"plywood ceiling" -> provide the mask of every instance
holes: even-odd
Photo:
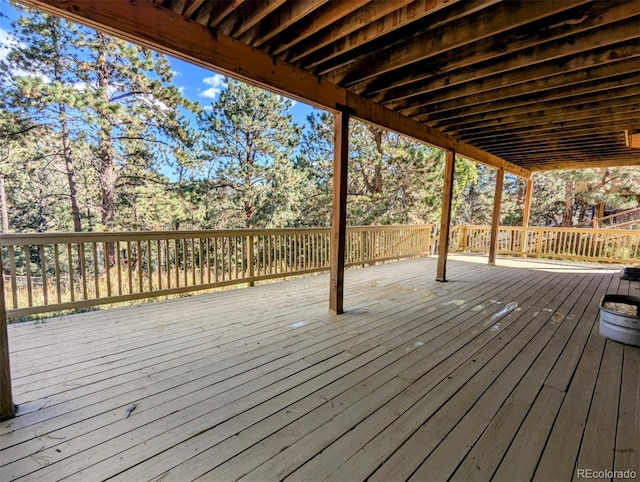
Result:
[[[261,0],[156,0],[154,8],[172,13],[174,19],[188,18],[194,29],[206,27],[217,43],[224,37],[249,47],[273,59],[273,65],[286,66],[346,92],[348,98],[357,99],[362,111],[379,113],[364,119],[376,122],[387,108],[400,115],[389,123],[409,126],[404,133],[429,125],[427,140],[442,133],[447,147],[459,144],[461,151],[489,153],[483,161],[496,166],[495,158],[525,171],[594,166],[640,165],[640,150],[627,147],[627,133],[640,132],[640,0],[537,0],[518,1],[476,0],[458,1],[436,0],[413,1],[403,0]],[[149,18],[136,14],[135,3],[123,0],[121,12],[130,27],[122,27],[122,19],[111,20],[112,10],[98,6],[118,0],[102,0],[87,10],[88,1],[26,0],[27,4],[61,13],[117,33],[126,30],[130,40],[138,35],[148,45],[151,34],[137,31],[154,28]],[[251,66],[239,65],[231,72],[286,91],[317,103],[316,94],[291,88],[254,73]],[[198,57],[180,42],[173,39],[173,54],[183,52],[186,58]]]

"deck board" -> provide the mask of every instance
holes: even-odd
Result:
[[[598,334],[599,297],[606,292],[638,293],[638,282],[620,282],[618,270],[501,259],[496,267],[477,257],[452,256],[447,284],[434,282],[436,259],[424,258],[347,271],[344,316],[327,314],[327,276],[320,275],[131,307],[81,314],[10,326],[9,333],[18,417],[0,424],[0,479],[5,480],[155,480],[365,480],[477,480],[571,480],[579,467],[639,470],[640,349],[605,340]],[[138,405],[129,418],[123,418],[127,405]]]

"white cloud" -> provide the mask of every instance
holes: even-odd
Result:
[[[0,60],[5,59],[11,49],[19,45],[20,45],[16,38],[8,31],[0,27]],[[51,83],[51,79],[42,73],[20,69],[15,69],[11,71],[12,77],[29,77],[38,78],[43,82],[47,84]]]
[[[225,81],[225,76],[218,74],[213,75],[215,76],[203,78],[202,82],[210,87],[200,92],[198,96],[211,99],[216,99],[227,85]]]
[[[8,54],[11,48],[17,44],[16,40],[7,30],[0,28],[0,60],[4,59]]]

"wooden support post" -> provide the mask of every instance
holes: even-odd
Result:
[[[504,177],[504,169],[499,169],[496,173],[496,180],[494,198],[490,243],[489,252],[489,264],[495,265],[498,240],[502,193]]]
[[[444,188],[442,206],[440,234],[438,252],[437,281],[446,282],[446,266],[449,244],[449,237],[451,214],[455,161],[455,152],[451,151],[446,151],[446,157],[444,177]]]
[[[527,229],[529,224],[531,203],[532,200],[533,182],[532,178],[527,179],[525,196],[523,217],[522,226],[523,226],[521,244],[521,251],[523,255],[527,253],[528,239],[528,231]]]
[[[4,288],[4,272],[0,262],[0,421],[15,417],[15,407],[13,403],[10,370],[10,362],[7,327],[7,323]]]
[[[349,121],[350,115],[344,111],[337,111],[334,118],[334,154],[333,177],[333,198],[330,255],[330,301],[329,311],[333,314],[343,313],[344,272],[345,266],[347,177],[349,136]]]

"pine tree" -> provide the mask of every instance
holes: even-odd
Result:
[[[300,137],[300,127],[295,124],[289,111],[292,101],[253,86],[229,80],[226,89],[212,106],[200,116],[200,124],[203,135],[203,169],[215,175],[208,188],[217,194],[219,201],[217,217],[223,219],[219,227],[281,227],[294,225],[299,217],[298,211],[303,194],[303,186],[307,177],[301,168],[297,169],[293,161],[293,154]]]
[[[16,41],[2,66],[7,76],[7,84],[12,84],[7,93],[7,107],[13,111],[28,115],[32,122],[49,130],[56,139],[53,149],[57,151],[64,162],[68,188],[68,197],[71,209],[74,231],[81,231],[82,227],[76,177],[75,157],[72,146],[73,142],[70,131],[74,129],[66,110],[77,107],[79,96],[75,88],[78,80],[76,75],[74,42],[76,30],[73,25],[54,16],[32,12],[28,12],[19,18],[14,27]]]
[[[171,83],[173,75],[167,58],[142,47],[136,46],[91,30],[84,29],[78,39],[78,46],[84,49],[84,58],[79,63],[80,77],[83,83],[83,101],[82,111],[87,121],[85,128],[88,138],[94,149],[94,164],[101,192],[101,222],[104,229],[111,230],[127,222],[124,215],[117,219],[118,204],[123,202],[126,190],[134,190],[148,183],[166,183],[167,179],[158,173],[160,168],[172,162],[182,162],[187,158],[194,141],[193,135],[183,114],[185,110],[197,110],[198,106],[185,98],[176,86]]]

